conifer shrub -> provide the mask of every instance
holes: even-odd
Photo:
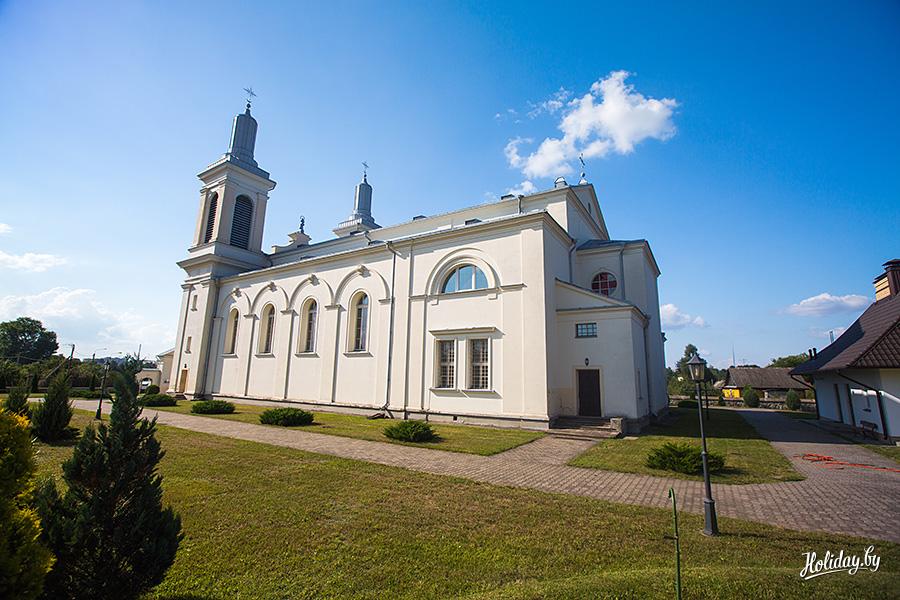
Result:
[[[797,411],[801,409],[801,402],[799,394],[793,390],[789,390],[786,396],[785,402],[787,410]]]
[[[203,400],[203,401],[194,401],[191,406],[191,412],[195,414],[232,414],[235,410],[235,405],[230,402],[222,400]]]
[[[27,416],[29,411],[28,403],[29,391],[28,386],[17,386],[10,389],[7,397],[4,402],[4,408],[8,411],[15,414]]]
[[[145,395],[153,395],[160,394],[160,388],[157,384],[152,384],[148,386],[144,392]]]
[[[742,398],[745,406],[752,408],[757,408],[759,405],[759,395],[757,391],[749,386],[748,386],[743,389],[742,394]]]
[[[386,426],[383,433],[386,437],[396,440],[410,442],[428,442],[435,441],[439,438],[431,426],[427,422],[416,420],[405,420]]]
[[[53,442],[72,437],[72,432],[69,427],[70,421],[73,414],[73,408],[69,398],[69,387],[65,377],[61,374],[54,378],[50,383],[44,399],[32,409],[32,428],[35,435],[44,442]]]
[[[37,505],[44,529],[44,538],[58,561],[45,580],[45,597],[57,599],[136,599],[162,581],[173,562],[182,537],[180,517],[162,504],[162,479],[157,467],[164,454],[155,435],[156,420],[140,419],[141,407],[123,376],[115,375],[114,382],[116,391],[108,426],[103,422],[97,428],[87,427],[75,447],[73,455],[62,465],[66,491],[61,496],[53,480],[49,480],[38,490]]]
[[[36,511],[30,507],[36,467],[29,423],[25,417],[5,410],[0,410],[0,490],[0,598],[34,599],[41,593],[45,577],[53,563],[53,556],[47,548],[40,543],[40,523]]]
[[[667,442],[651,450],[646,460],[646,466],[654,469],[667,470],[687,474],[702,474],[702,456],[700,447],[689,443],[679,443]],[[716,453],[708,452],[707,457],[708,466],[711,473],[721,471],[725,465],[724,456]]]
[[[297,408],[286,407],[269,409],[260,414],[259,421],[263,424],[285,426],[287,427],[308,425],[312,423],[314,419],[313,413]]]
[[[169,407],[177,405],[176,399],[169,395],[156,393],[158,394],[146,394],[140,398],[141,403],[146,407]]]

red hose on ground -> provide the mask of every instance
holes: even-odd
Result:
[[[810,453],[806,453],[798,456],[802,459],[812,462],[823,463],[822,467],[837,467],[842,468],[846,466],[900,473],[900,469],[897,468],[883,467],[872,465],[840,461],[831,456]]]

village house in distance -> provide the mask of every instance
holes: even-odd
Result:
[[[288,234],[289,244],[261,250],[267,201],[276,184],[253,157],[258,124],[248,109],[235,117],[228,152],[198,175],[202,182],[196,230],[187,258],[178,263],[186,272],[169,392],[187,396],[286,400],[368,414],[387,409],[394,417],[545,428],[561,417],[624,418],[625,428],[635,429],[668,406],[657,285],[659,269],[646,240],[611,240],[593,186],[583,178],[574,186],[559,178],[552,189],[526,196],[504,196],[498,201],[385,227],[378,226],[372,214],[373,190],[365,173],[356,188],[352,213],[334,228],[335,238],[313,244],[303,228]],[[311,199],[296,199],[298,212]]]

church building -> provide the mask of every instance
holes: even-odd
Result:
[[[559,178],[552,189],[527,195],[506,195],[497,201],[381,227],[373,216],[373,189],[365,173],[356,188],[352,212],[334,228],[335,238],[313,244],[301,227],[287,235],[289,243],[262,250],[267,202],[276,184],[253,156],[258,126],[248,104],[245,113],[235,116],[228,153],[202,171],[197,223],[188,256],[177,264],[186,272],[169,391],[189,398],[262,399],[301,403],[313,408],[371,414],[383,410],[393,417],[539,428],[551,427],[559,417],[622,418],[626,429],[637,429],[668,406],[657,283],[660,272],[647,240],[611,240],[593,186],[583,178],[574,186]]]

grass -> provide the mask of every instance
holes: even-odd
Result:
[[[817,416],[815,412],[800,411],[782,410],[775,410],[774,412],[796,419],[809,420],[816,420]]]
[[[147,597],[170,600],[234,598],[485,598],[674,598],[674,558],[670,511],[477,483],[160,426],[157,434],[166,453],[161,465],[165,500],[181,515],[186,536],[165,581]],[[806,551],[862,553],[869,542],[856,538],[785,530],[759,524],[720,518],[721,537],[707,538],[701,534],[702,517],[682,513],[680,520],[684,598],[693,599],[744,598],[885,598],[900,582],[900,545],[874,542],[882,563],[878,572],[830,575],[804,582],[799,577]],[[57,474],[66,450],[38,445],[42,474]],[[74,424],[81,426],[90,421],[89,412],[78,411]]]
[[[863,444],[864,447],[874,452],[900,463],[900,447],[893,445],[871,444]]]
[[[295,429],[352,438],[482,455],[493,455],[532,441],[544,436],[543,432],[518,429],[507,429],[431,423],[439,437],[436,441],[423,443],[402,442],[388,438],[383,435],[384,428],[395,421],[384,419],[369,420],[363,416],[319,411],[314,411],[315,420],[311,425],[290,427]],[[274,407],[268,406],[237,404],[235,413],[223,415],[201,415],[205,417],[239,421],[259,425],[259,415],[264,411]],[[158,407],[153,410],[190,414],[190,401],[180,401],[176,407]]]
[[[724,454],[726,461],[726,469],[711,476],[713,483],[744,484],[802,480],[803,476],[795,470],[787,459],[781,454],[735,411],[710,407],[710,420],[704,423],[706,431],[709,451]],[[667,424],[654,425],[635,439],[616,439],[604,440],[571,461],[569,465],[615,471],[702,481],[702,477],[649,468],[645,464],[649,451],[665,442],[681,442],[688,441],[699,445],[699,427],[696,409],[676,409],[671,410],[674,420]]]

